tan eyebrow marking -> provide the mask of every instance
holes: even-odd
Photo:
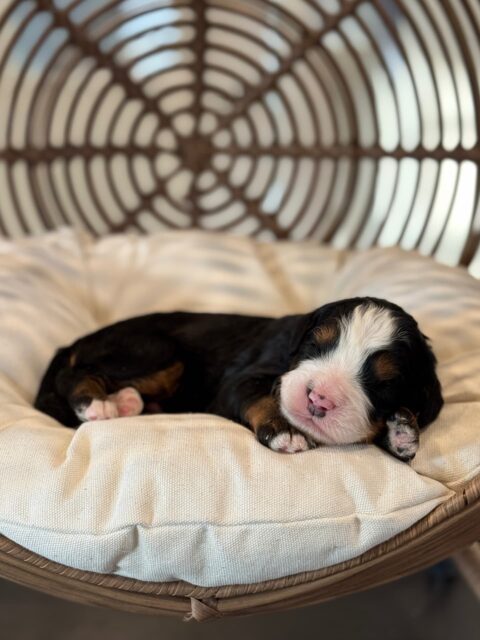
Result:
[[[398,369],[396,364],[394,360],[390,354],[386,353],[380,353],[374,360],[373,365],[374,371],[377,377],[381,380],[388,380],[394,378],[398,373]]]
[[[328,322],[315,328],[313,332],[314,337],[315,341],[319,344],[327,344],[332,342],[338,338],[339,332],[337,324],[333,322]]]

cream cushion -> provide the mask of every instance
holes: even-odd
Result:
[[[415,523],[480,471],[480,285],[462,270],[443,267],[424,257],[394,249],[378,249],[363,253],[352,253],[305,243],[263,244],[247,239],[195,232],[166,232],[147,237],[124,235],[95,240],[87,234],[66,230],[17,242],[0,241],[0,532],[31,550],[72,567],[156,581],[184,580],[204,586],[255,582],[328,566],[357,555]],[[438,354],[447,405],[436,423],[423,435],[420,451],[411,467],[372,446],[327,447],[295,455],[281,455],[261,446],[247,429],[219,417],[193,414],[146,416],[83,424],[78,430],[67,429],[31,407],[40,379],[55,349],[92,330],[119,319],[153,311],[198,310],[274,315],[306,311],[333,299],[367,294],[387,297],[416,315]]]

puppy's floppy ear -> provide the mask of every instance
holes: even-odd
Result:
[[[315,323],[313,313],[295,316],[292,316],[292,320],[295,318],[290,327],[288,348],[289,360],[291,362],[296,360],[298,353],[303,342],[309,331],[313,329]]]
[[[417,404],[416,408],[418,424],[420,428],[425,427],[436,419],[444,403],[443,400],[441,386],[436,373],[436,367],[437,361],[430,345],[429,337],[419,332],[418,343],[413,347],[416,349],[422,349],[424,357],[420,360],[423,364],[418,371],[419,380],[417,388]]]
[[[287,371],[295,360],[301,344],[311,323],[310,314],[284,316],[275,320],[271,325],[268,331],[266,342],[261,351],[257,356],[256,368],[257,372],[262,371],[264,375],[270,375],[274,377],[281,375]]]
[[[421,388],[420,409],[418,415],[418,423],[420,428],[423,428],[435,420],[439,413],[444,403],[442,395],[440,382],[434,373],[425,383]]]

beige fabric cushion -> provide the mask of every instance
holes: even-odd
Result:
[[[67,230],[24,241],[0,243],[0,532],[45,557],[79,568],[159,581],[182,579],[205,586],[253,582],[318,568],[348,559],[405,529],[447,498],[479,469],[478,366],[472,350],[478,342],[479,299],[479,285],[461,271],[446,270],[429,260],[395,250],[381,250],[358,255],[310,244],[258,244],[250,240],[196,232],[161,233],[150,237],[118,236],[97,240]],[[411,468],[372,446],[329,447],[290,456],[271,452],[256,442],[251,432],[229,421],[206,415],[146,416],[85,424],[76,431],[65,428],[30,407],[42,374],[55,348],[103,324],[154,310],[204,310],[278,315],[310,309],[337,297],[367,294],[388,296],[416,314],[441,355],[441,374],[448,404],[440,419],[425,433],[419,455]],[[432,286],[412,287],[419,269]],[[461,324],[463,337],[452,336]]]

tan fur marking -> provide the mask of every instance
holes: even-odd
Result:
[[[76,352],[72,352],[69,359],[69,366],[73,368],[75,365],[77,361],[77,354]]]
[[[338,336],[338,328],[336,324],[331,322],[328,322],[324,324],[317,327],[313,330],[315,341],[319,344],[327,344],[335,341]]]
[[[184,370],[184,365],[180,362],[176,362],[166,369],[158,371],[150,375],[131,380],[124,386],[132,386],[141,394],[155,396],[165,399],[172,396],[178,387],[181,376]]]
[[[97,399],[105,399],[107,395],[105,384],[103,380],[94,376],[88,376],[81,380],[75,387],[71,395],[74,398],[87,397]]]
[[[383,353],[375,358],[373,365],[376,376],[381,380],[389,380],[393,378],[398,374],[398,370],[394,360],[388,353]]]
[[[358,443],[365,444],[372,444],[375,440],[385,428],[386,424],[385,420],[379,419],[373,419],[370,423],[370,430],[367,436]]]
[[[261,426],[267,423],[272,418],[278,414],[278,406],[276,400],[271,396],[265,396],[253,403],[245,412],[245,418],[251,428],[255,431]]]

